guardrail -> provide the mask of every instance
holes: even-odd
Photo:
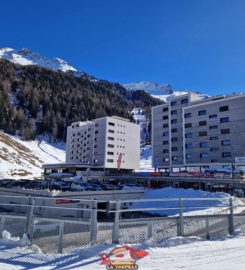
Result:
[[[23,197],[27,202],[22,204],[0,203],[0,232],[7,230],[12,236],[21,237],[24,233],[27,234],[31,244],[38,245],[44,252],[51,253],[57,253],[69,252],[74,249],[79,248],[84,248],[98,244],[105,243],[110,244],[114,243],[123,244],[138,244],[148,239],[152,239],[158,243],[166,238],[178,236],[188,236],[193,235],[207,239],[228,233],[233,234],[235,229],[240,228],[245,232],[245,205],[233,205],[234,199],[220,198],[182,198],[160,199],[126,200],[118,200],[108,201],[76,199],[77,203],[75,208],[67,205],[57,206],[43,205],[49,201],[56,198],[49,198],[42,204],[36,202],[44,197]],[[47,211],[62,211],[65,213],[68,211],[84,211],[89,213],[88,218],[77,218],[65,217],[51,218],[46,215]],[[197,216],[193,211],[202,210],[208,208],[208,203],[218,199],[223,204],[212,206],[213,211],[209,213],[204,213],[200,212]],[[152,211],[169,211],[169,210],[177,212],[174,214],[165,216],[149,214]],[[166,203],[171,206],[167,206],[149,206],[150,203]],[[45,209],[44,214],[40,215],[34,214],[37,208]],[[99,209],[100,202],[107,203],[107,209]],[[99,213],[104,215],[103,221],[98,217]],[[83,207],[79,206],[79,203],[88,203]],[[147,207],[144,207],[143,203],[147,203]],[[11,208],[13,212],[8,212]],[[61,198],[65,200],[68,198]]]

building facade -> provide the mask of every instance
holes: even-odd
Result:
[[[97,119],[93,121],[77,122],[68,127],[67,134],[66,163],[73,164],[83,164],[88,166],[112,169],[133,170],[139,169],[140,155],[140,129],[139,125],[132,123],[128,120],[120,117],[113,116],[111,117],[105,117]]]
[[[152,108],[152,163],[154,167],[170,170],[174,168],[187,167],[198,167],[207,166],[211,167],[227,165],[233,162],[236,158],[245,156],[245,95],[241,94],[226,96],[221,96],[206,98],[204,99],[198,94],[189,93],[170,100],[168,103],[158,106]]]

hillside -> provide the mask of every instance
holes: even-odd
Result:
[[[135,107],[143,108],[149,115],[151,106],[161,104],[161,101],[152,97],[144,91],[129,91],[119,84],[101,80],[92,81],[88,78],[75,76],[71,72],[55,71],[37,66],[29,65],[19,65],[12,63],[8,60],[0,59],[0,129],[11,134],[17,134],[21,136],[25,139],[33,139],[38,135],[42,134],[47,135],[53,139],[61,139],[65,140],[66,134],[66,127],[73,122],[81,120],[89,120],[100,117],[115,115],[122,117],[133,119],[129,112]]]
[[[65,144],[56,144],[51,145],[45,141],[41,141],[37,140],[33,141],[24,141],[17,137],[8,135],[0,131],[0,178],[14,178],[18,179],[23,178],[31,179],[37,177],[41,177],[42,169],[42,165],[45,163],[56,163],[65,161]]]

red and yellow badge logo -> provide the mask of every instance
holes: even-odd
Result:
[[[148,253],[142,250],[137,250],[127,246],[122,246],[124,247],[119,247],[114,249],[108,254],[99,254],[102,259],[102,260],[101,264],[105,264],[107,270],[111,270],[124,269],[124,270],[129,269],[138,269],[138,264],[137,266],[136,261],[148,255]]]

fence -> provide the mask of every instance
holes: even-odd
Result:
[[[164,199],[111,201],[107,202],[107,209],[101,209],[97,207],[101,201],[93,200],[76,200],[78,204],[86,202],[89,207],[51,206],[36,203],[41,198],[35,197],[25,197],[26,203],[18,204],[4,203],[0,203],[0,232],[5,230],[15,237],[22,237],[25,232],[31,243],[40,247],[44,253],[66,253],[78,248],[84,248],[99,244],[110,244],[114,243],[123,244],[139,244],[150,238],[157,243],[159,243],[167,238],[179,236],[196,236],[208,239],[229,233],[233,234],[235,229],[240,229],[245,233],[245,210],[243,205],[233,205],[233,199],[186,199]],[[52,218],[46,216],[47,210],[54,210],[59,211],[86,211],[90,213],[89,218],[60,217]],[[193,211],[208,209],[208,202],[219,200],[223,205],[213,206],[210,214],[206,212],[193,215]],[[155,211],[172,212],[171,216],[162,216],[153,213]],[[45,208],[44,214],[35,214],[35,208]],[[104,216],[102,218],[97,215],[101,212]],[[50,198],[46,200],[54,200],[54,198]],[[152,202],[153,206],[149,206]]]

